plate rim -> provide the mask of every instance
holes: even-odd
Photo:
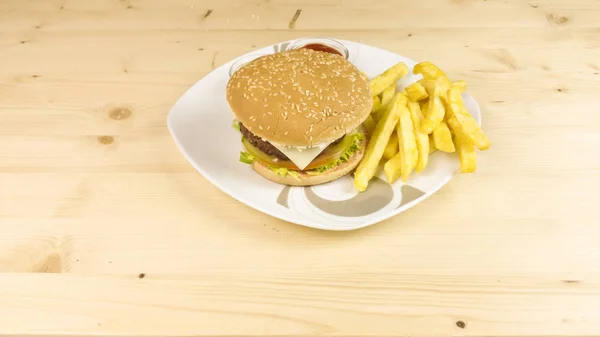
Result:
[[[170,108],[167,117],[167,128],[177,147],[189,164],[209,182],[226,194],[244,205],[269,216],[281,220],[294,224],[316,229],[330,231],[350,231],[365,228],[379,223],[392,218],[408,210],[425,201],[444,187],[459,173],[459,169],[444,179],[428,192],[404,205],[377,216],[371,220],[339,227],[333,227],[325,226],[318,222],[309,222],[301,217],[295,218],[284,213],[276,214],[267,207],[264,207],[250,200],[243,200],[233,191],[221,184],[218,180],[214,178],[200,166],[195,161],[182,144],[173,128],[172,121],[175,110],[182,99],[188,95],[191,90],[208,76],[225,67],[230,66],[236,61],[241,58],[258,52],[259,51],[283,44],[293,42],[306,37],[301,37],[293,39],[282,41],[255,49],[231,59],[204,75],[195,82],[181,94]],[[327,37],[345,43],[362,45],[379,50],[383,52],[391,53],[415,63],[418,63],[413,59],[385,49],[354,41]],[[476,99],[467,92],[464,92],[474,103],[479,114],[478,124],[481,126],[483,119],[480,106]]]

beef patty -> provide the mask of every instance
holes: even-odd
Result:
[[[246,138],[250,144],[257,148],[264,153],[277,158],[281,160],[289,160],[289,158],[278,149],[268,142],[250,132],[244,125],[240,123],[240,130],[244,138]],[[329,145],[323,152],[328,148],[337,144],[343,139],[343,136]],[[321,156],[320,154],[317,158]]]

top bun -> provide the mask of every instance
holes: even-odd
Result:
[[[274,144],[289,146],[314,146],[332,142],[360,125],[370,114],[372,103],[371,91],[367,80],[355,66],[341,56],[304,48],[300,48],[261,57],[243,66],[233,74],[227,85],[227,99],[236,118],[252,133]]]

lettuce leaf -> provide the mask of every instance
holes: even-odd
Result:
[[[287,174],[288,173],[291,176],[295,178],[296,180],[300,180],[300,175],[297,171],[293,170],[288,170]]]
[[[241,132],[240,127],[240,122],[236,120],[234,120],[232,124],[232,127],[238,131],[239,132]]]
[[[269,166],[270,169],[275,173],[283,177],[284,177],[287,175],[289,175],[293,177],[298,180],[299,180],[299,174],[297,171],[284,168],[273,167]]]
[[[240,152],[240,156],[239,161],[246,164],[251,164],[254,162],[255,158],[250,154],[246,152]]]
[[[273,167],[269,166],[270,169],[275,173],[280,176],[285,177],[287,174],[288,169],[284,168]]]

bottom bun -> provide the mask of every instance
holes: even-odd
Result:
[[[342,163],[337,166],[317,175],[311,175],[299,170],[299,177],[298,178],[288,175],[282,176],[274,172],[266,165],[258,161],[254,161],[251,166],[256,172],[267,179],[279,184],[297,186],[311,186],[326,183],[342,177],[352,172],[357,167],[364,155],[365,149],[365,142],[363,141],[358,151],[355,152],[347,161]]]

